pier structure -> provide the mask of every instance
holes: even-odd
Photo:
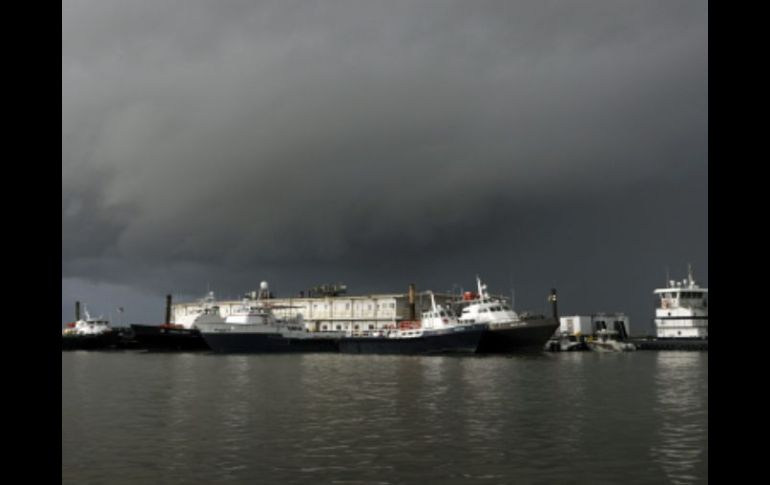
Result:
[[[415,316],[431,309],[431,300],[428,292],[414,292],[414,310],[410,305],[408,293],[399,293],[355,295],[332,294],[311,297],[301,296],[274,298],[269,299],[270,303],[275,305],[275,316],[286,317],[302,314],[307,330],[314,332],[333,331],[346,331],[352,333],[393,328],[401,321],[413,320]],[[199,310],[200,302],[178,302],[173,305],[172,310],[173,320],[178,321]],[[216,303],[219,307],[220,314],[224,318],[238,311],[244,304],[244,300],[223,300]],[[433,293],[437,304],[446,305],[451,301],[458,299],[459,295],[444,293]]]

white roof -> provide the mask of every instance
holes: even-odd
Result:
[[[696,285],[692,286],[693,287],[687,286],[675,287],[663,288],[654,290],[655,294],[667,292],[675,292],[682,291],[697,292],[708,293],[708,288],[701,288]]]

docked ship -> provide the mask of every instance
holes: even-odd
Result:
[[[700,287],[695,281],[692,275],[692,269],[688,264],[688,278],[681,281],[668,280],[665,288],[655,289],[656,305],[654,322],[656,333],[654,338],[633,339],[639,350],[685,350],[708,351],[708,289]]]
[[[109,321],[102,317],[92,318],[86,308],[84,308],[85,318],[80,318],[79,305],[79,301],[76,305],[76,321],[67,324],[66,328],[62,329],[62,350],[94,350],[115,348],[120,339],[119,333],[111,327]]]
[[[288,310],[290,306],[274,304],[271,300],[267,282],[261,282],[259,294],[256,299],[244,299],[242,305],[221,322],[209,321],[201,321],[196,324],[204,340],[212,351],[220,353],[267,353],[290,352],[336,352],[338,348],[337,342],[340,332],[311,332],[306,328],[302,314],[298,313],[292,316],[277,316],[275,310]]]
[[[654,290],[656,304],[654,324],[656,333],[654,337],[648,337],[632,339],[639,350],[681,350],[708,351],[708,289],[700,287],[695,281],[692,275],[692,268],[688,264],[688,278],[681,281],[667,279],[665,287]]]
[[[209,292],[206,296],[199,301],[197,306],[188,310],[185,315],[176,318],[172,324],[171,311],[171,295],[166,296],[166,315],[165,324],[155,325],[131,324],[131,330],[138,347],[151,350],[185,351],[210,350],[197,327],[200,323],[220,323],[225,321],[219,314],[219,309],[216,303],[213,292]]]
[[[655,313],[655,319],[656,335],[658,339],[708,339],[708,289],[698,287],[693,278],[691,268],[688,264],[688,278],[680,282],[672,280],[669,281],[667,287],[656,289],[654,293],[659,304]]]
[[[408,320],[403,322],[396,328],[372,331],[363,331],[339,339],[339,349],[340,353],[363,354],[431,354],[454,353],[475,353],[487,325],[460,322],[452,310],[437,304],[433,293],[428,291],[431,301],[431,310],[422,313],[421,321]],[[410,286],[410,303],[413,315],[414,301],[414,286]]]
[[[543,350],[546,343],[554,334],[559,326],[556,302],[556,291],[552,290],[548,300],[552,303],[553,317],[548,317],[541,315],[521,315],[516,312],[502,298],[492,297],[487,290],[487,285],[482,283],[481,279],[477,276],[477,293],[471,292],[465,292],[461,301],[455,303],[455,310],[459,315],[459,323],[480,323],[485,324],[487,328],[482,337],[476,353],[494,353],[539,352]]]

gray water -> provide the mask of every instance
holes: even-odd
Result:
[[[205,353],[62,352],[62,483],[307,483],[380,484],[417,483],[611,484],[703,483],[708,481],[708,352],[639,352],[615,354],[560,353],[531,356],[427,357],[327,355],[217,355]]]

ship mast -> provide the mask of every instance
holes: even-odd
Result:
[[[479,296],[479,298],[482,302],[486,300],[488,297],[485,290],[486,290],[486,285],[482,284],[482,283],[479,276],[477,274],[477,284]]]
[[[433,312],[437,312],[436,301],[435,303],[434,293],[431,291],[429,291],[430,296],[431,300],[432,310]]]

